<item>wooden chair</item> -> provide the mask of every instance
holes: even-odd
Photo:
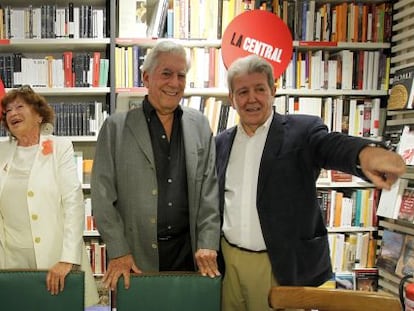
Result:
[[[307,310],[316,309],[320,311],[401,311],[402,307],[399,299],[386,293],[362,291],[345,290],[310,287],[282,286],[275,286],[271,288],[269,295],[269,304],[274,310],[285,309],[303,309]]]
[[[124,281],[122,276],[118,282],[115,300],[117,311],[158,311],[162,310],[175,311],[219,311],[221,306],[221,277],[212,278],[202,276],[198,273],[184,272],[161,272],[157,273],[153,273],[135,274],[131,275],[129,289],[124,289]]]
[[[51,295],[46,288],[46,279],[47,271],[41,270],[0,270],[0,310],[27,311],[84,311],[84,273],[80,271],[74,271],[69,273],[65,279],[65,290],[57,295]]]

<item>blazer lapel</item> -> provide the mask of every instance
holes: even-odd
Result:
[[[154,164],[154,160],[151,140],[149,132],[148,127],[142,107],[141,106],[132,110],[127,114],[126,121],[126,127],[131,131],[132,135],[142,151],[150,163]],[[131,141],[126,143],[132,143]]]
[[[271,172],[269,168],[276,159],[279,152],[283,144],[284,134],[284,130],[283,125],[285,121],[284,117],[278,114],[275,114],[271,123],[266,141],[263,152],[260,166],[259,171],[258,182],[257,195],[257,199],[259,199],[262,193],[264,185]]]
[[[230,155],[231,150],[237,130],[237,126],[235,126],[230,129],[229,130],[224,132],[225,137],[223,137],[224,141],[220,149],[221,150],[217,150],[217,159],[219,160],[217,165],[218,167],[218,176],[224,180],[224,176],[228,163]]]
[[[183,110],[182,120],[181,121],[182,129],[182,133],[184,140],[184,144],[186,161],[186,165],[188,180],[194,180],[195,178],[198,159],[197,148],[198,142],[195,135],[192,134],[195,125],[197,128],[197,124],[193,125],[195,121],[190,114]]]

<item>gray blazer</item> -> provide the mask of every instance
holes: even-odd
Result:
[[[139,107],[124,113],[113,114],[104,123],[99,134],[94,161],[91,184],[92,206],[99,232],[106,245],[109,259],[132,253],[138,267],[144,271],[158,271],[159,263],[157,245],[157,202],[158,196],[156,170],[150,136],[141,104]],[[215,144],[207,118],[194,109],[183,107],[182,125],[184,141],[187,173],[190,230],[193,252],[201,248],[219,250],[220,222],[218,198],[218,186],[215,167]]]

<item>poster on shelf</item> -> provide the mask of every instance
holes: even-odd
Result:
[[[292,58],[293,44],[292,35],[287,25],[276,15],[268,11],[260,10],[251,10],[238,15],[229,23],[224,32],[222,38],[222,59],[227,69],[235,59],[252,54],[255,54],[269,61],[273,66],[275,80],[284,72]]]

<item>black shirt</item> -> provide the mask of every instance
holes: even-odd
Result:
[[[183,112],[179,105],[174,112],[174,117],[170,141],[169,141],[163,126],[154,108],[146,97],[143,103],[143,108],[151,138],[152,146],[156,169],[158,188],[157,226],[159,258],[160,264],[160,271],[171,270],[194,270],[189,224],[188,192],[186,170],[185,154],[181,123],[181,119]]]

